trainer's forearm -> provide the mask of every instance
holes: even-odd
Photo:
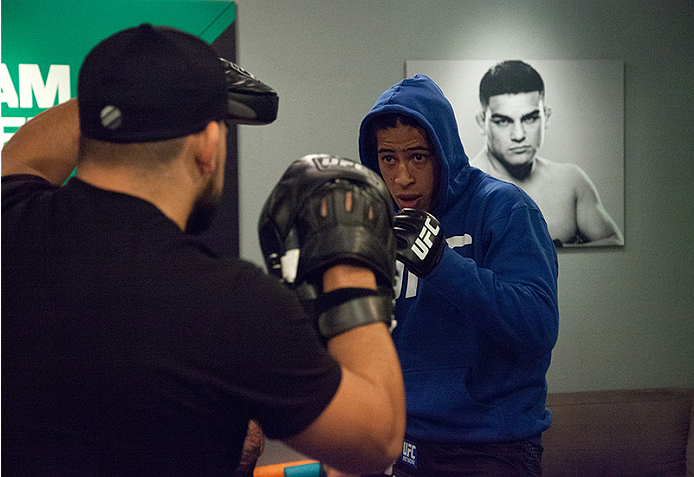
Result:
[[[352,437],[356,441],[370,442],[370,451],[361,456],[362,459],[384,459],[376,471],[383,470],[390,465],[401,452],[405,426],[405,402],[401,368],[389,332],[384,324],[374,324],[352,330],[334,338],[328,344],[329,351],[343,367],[343,379],[345,383],[354,382],[354,395],[348,398],[357,414],[349,419],[345,416],[345,437],[351,429],[352,422],[357,422],[364,427],[357,430]],[[352,470],[348,468],[341,470]]]
[[[343,380],[340,389],[341,397],[350,407],[343,415],[343,425],[340,431],[340,438],[344,439],[342,447],[336,449],[333,465],[344,470],[360,471],[358,465],[367,465],[367,471],[372,472],[385,469],[401,451],[405,425],[405,404],[402,377],[399,361],[387,328],[384,324],[379,323],[356,328],[333,338],[328,343],[328,350],[342,366]],[[343,287],[353,287],[376,288],[375,276],[370,270],[347,265],[339,265],[328,270],[324,275],[324,292]],[[351,456],[347,449],[355,449]],[[368,467],[376,464],[376,469]],[[358,466],[350,469],[351,464]],[[324,462],[332,462],[326,458]]]
[[[326,293],[334,290],[338,288],[350,287],[367,288],[376,289],[376,279],[374,273],[369,269],[351,265],[341,264],[332,267],[326,270],[323,276],[323,292]]]
[[[342,379],[338,390],[330,404],[308,429],[286,440],[288,444],[303,453],[342,471],[357,474],[377,473],[387,468],[401,452],[405,425],[405,404],[403,384],[399,361],[387,328],[382,322],[357,327],[336,336],[328,342],[328,350],[342,367]],[[325,271],[323,284],[325,292],[344,287],[376,288],[375,276],[369,269],[345,265],[340,265]]]
[[[44,111],[24,124],[10,139],[2,149],[2,159],[1,164],[3,176],[11,174],[29,174],[41,176],[54,184],[62,184],[74,169],[77,163],[79,131],[79,119],[76,97]]]
[[[355,328],[332,339],[328,345],[329,351],[342,366],[342,379],[339,387],[331,402],[316,420],[304,431],[285,440],[286,443],[303,454],[344,472],[357,475],[378,473],[390,466],[401,453],[405,426],[405,401],[400,366],[388,332],[384,324],[376,323]]]

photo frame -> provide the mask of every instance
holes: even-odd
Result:
[[[624,64],[622,60],[521,60],[533,67],[542,77],[545,87],[545,103],[551,107],[551,117],[548,121],[544,141],[537,155],[552,161],[577,165],[593,183],[604,210],[618,227],[623,240],[608,245],[623,246],[625,205],[624,200]],[[418,74],[425,74],[438,84],[453,106],[462,140],[468,157],[472,160],[486,148],[486,138],[474,117],[482,110],[479,98],[480,81],[487,71],[504,59],[485,60],[407,60],[405,70],[406,78]],[[600,241],[591,242],[559,243],[564,247],[600,245]]]

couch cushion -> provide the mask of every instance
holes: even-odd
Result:
[[[543,434],[543,476],[548,477],[560,476],[564,477],[647,476],[686,476],[687,444],[694,397],[694,389],[643,389],[636,390],[596,391],[549,394],[547,400],[547,407],[554,413],[551,428]]]

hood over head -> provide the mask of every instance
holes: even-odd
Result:
[[[363,120],[360,127],[359,142],[360,161],[366,166],[380,174],[375,141],[375,135],[371,129],[375,117],[389,113],[401,113],[416,119],[428,133],[430,140],[441,163],[437,202],[432,214],[442,213],[451,205],[451,201],[466,182],[463,178],[467,174],[460,174],[469,168],[469,161],[460,138],[456,119],[452,106],[436,83],[425,75],[419,74],[396,84],[381,94],[373,107]]]

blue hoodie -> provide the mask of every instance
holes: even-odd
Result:
[[[375,144],[370,131],[374,116],[390,112],[404,113],[418,120],[427,131],[441,165],[437,200],[431,212],[440,222],[448,242],[441,261],[426,278],[418,278],[398,263],[400,278],[396,288],[396,317],[398,324],[392,334],[401,362],[405,384],[407,408],[407,433],[415,438],[444,442],[498,442],[537,438],[550,426],[551,414],[545,407],[547,370],[558,333],[557,279],[558,269],[556,251],[539,208],[520,188],[492,177],[470,166],[459,136],[453,109],[438,86],[425,75],[416,75],[395,85],[382,94],[362,122],[359,139],[360,157],[363,164],[379,173]]]

